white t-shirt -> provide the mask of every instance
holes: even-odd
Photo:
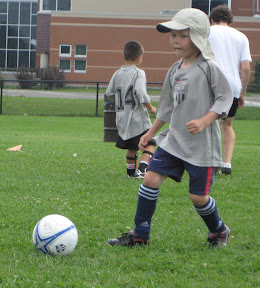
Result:
[[[134,65],[123,65],[120,69],[115,72],[111,79],[108,87],[106,91],[106,95],[108,98],[115,97],[116,123],[119,135],[123,140],[127,140],[141,134],[147,130],[152,126],[150,118],[146,107],[143,103],[150,103],[150,98],[146,90],[146,77],[145,72]]]
[[[241,81],[239,74],[239,67],[241,62],[245,60],[252,61],[250,53],[249,42],[247,38],[244,34],[237,30],[231,27],[222,25],[213,25],[210,29],[210,35],[208,39],[212,47],[215,57],[217,63],[227,78],[232,88],[233,94],[235,98],[239,98],[241,89],[242,88]]]

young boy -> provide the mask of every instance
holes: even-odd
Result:
[[[118,138],[116,142],[116,147],[123,149],[127,149],[126,157],[127,167],[127,176],[130,177],[142,179],[153,155],[155,146],[156,145],[155,140],[149,140],[142,154],[141,159],[137,170],[137,152],[139,149],[138,144],[141,136],[145,134],[152,125],[148,112],[148,111],[152,114],[156,114],[156,108],[151,105],[149,96],[146,91],[146,79],[145,72],[137,67],[141,66],[144,50],[140,43],[134,41],[130,41],[125,44],[123,52],[124,53],[125,65],[115,72],[111,79],[105,95],[108,99],[114,99],[115,103],[116,117],[116,124],[118,131]]]
[[[207,39],[210,31],[208,18],[204,12],[191,8],[186,8],[178,12],[171,21],[165,22],[157,25],[157,30],[162,33],[169,32],[171,36],[171,43],[176,53],[181,59],[170,68],[166,76],[160,98],[156,120],[149,131],[140,139],[139,147],[141,151],[166,122],[170,123],[169,128],[155,137],[158,147],[148,168],[142,185],[140,185],[138,203],[135,218],[135,229],[128,232],[117,238],[108,240],[108,244],[112,246],[116,245],[131,246],[138,244],[150,245],[150,229],[151,221],[155,210],[160,187],[167,176],[180,183],[185,169],[189,175],[189,196],[197,212],[201,217],[209,229],[208,240],[210,247],[219,246],[226,246],[231,232],[219,216],[216,205],[215,200],[209,196],[217,167],[222,163],[221,152],[220,132],[217,119],[221,117],[226,117],[232,103],[233,98],[230,86],[223,74],[213,60],[213,53]]]

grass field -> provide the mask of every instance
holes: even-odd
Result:
[[[110,247],[106,244],[107,240],[127,231],[133,226],[138,190],[141,180],[125,178],[125,153],[114,147],[114,143],[103,143],[103,118],[11,116],[1,115],[0,120],[0,183],[0,227],[1,231],[0,244],[0,287],[94,287],[98,288],[125,287],[166,287],[202,288],[229,287],[240,288],[260,286],[259,271],[260,265],[259,258],[259,208],[260,128],[259,121],[234,121],[237,138],[231,176],[218,176],[214,185],[212,195],[216,200],[220,215],[231,229],[231,238],[228,248],[209,250],[206,244],[207,229],[193,208],[187,193],[188,177],[185,173],[182,183],[178,184],[168,179],[161,187],[157,208],[153,220],[150,247],[135,247],[131,249],[123,247]],[[60,214],[66,216],[76,225],[79,235],[79,241],[74,253],[67,257],[53,257],[43,255],[36,251],[32,243],[32,234],[34,226],[40,219],[49,214]],[[22,144],[22,152],[12,152],[5,149]]]
[[[24,90],[18,89],[20,86],[13,86],[12,89],[6,89],[3,91],[2,104],[0,98],[0,114],[7,115],[19,115],[42,116],[74,116],[78,117],[85,116],[91,117],[95,116],[104,117],[104,102],[103,97],[107,88],[99,86],[98,99],[97,101],[97,88],[93,85],[89,87],[71,87],[67,86],[59,89],[54,89],[50,91],[44,89],[40,90],[28,89]],[[243,109],[238,109],[236,116],[236,119],[243,120],[260,120],[260,111],[259,107],[243,107]],[[158,96],[160,93],[160,85],[158,84],[156,89],[151,87],[146,90],[151,97],[152,104],[157,107],[158,101]],[[16,90],[22,91],[18,97],[11,94]],[[43,97],[39,97],[38,93],[47,93]],[[248,93],[248,97],[254,95],[253,93]],[[56,97],[60,93],[64,97]],[[48,93],[54,93],[51,98]],[[152,114],[150,118],[155,118]],[[79,98],[84,96],[84,99]]]

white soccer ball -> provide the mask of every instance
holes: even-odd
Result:
[[[77,230],[74,224],[67,218],[60,215],[55,214],[46,216],[39,221],[36,225],[33,231],[33,242],[37,250],[38,250],[45,254],[55,255],[59,255],[63,256],[71,254],[74,250],[77,244],[78,239],[78,235]]]

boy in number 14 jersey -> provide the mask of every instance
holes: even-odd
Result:
[[[146,79],[145,72],[137,67],[142,63],[142,61],[144,50],[140,43],[134,41],[130,41],[125,44],[123,52],[124,53],[125,65],[115,72],[111,79],[105,95],[108,100],[115,101],[116,119],[116,124],[118,131],[118,138],[116,142],[116,147],[127,150],[126,156],[127,168],[127,176],[130,177],[142,179],[153,155],[155,146],[156,145],[155,140],[149,141],[142,154],[140,163],[137,170],[137,155],[139,140],[150,128],[152,126],[148,111],[152,114],[156,114],[156,108],[151,105],[149,96],[146,90]]]

